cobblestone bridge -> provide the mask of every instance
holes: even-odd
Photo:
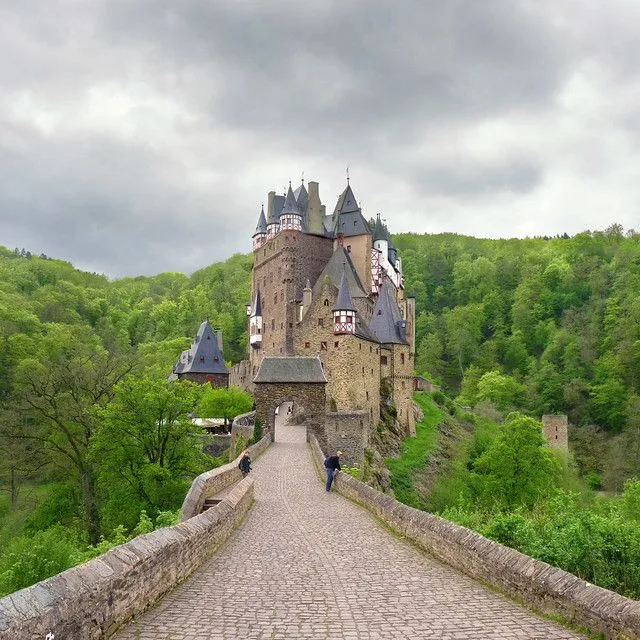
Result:
[[[276,443],[254,464],[256,503],[239,529],[214,557],[155,607],[119,634],[117,640],[316,639],[412,639],[430,638],[442,640],[537,638],[547,640],[582,637],[540,617],[437,561],[393,535],[364,510],[336,494],[327,494],[317,477],[302,427],[278,425]]]

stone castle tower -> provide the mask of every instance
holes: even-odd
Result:
[[[286,195],[268,194],[267,211],[260,211],[253,239],[254,260],[249,328],[248,361],[236,366],[235,371],[242,372],[242,381],[232,373],[232,383],[250,387],[264,356],[319,356],[327,381],[327,411],[339,414],[357,411],[366,414],[369,430],[375,429],[380,417],[380,390],[383,379],[397,410],[398,421],[408,435],[415,432],[412,398],[412,387],[415,346],[415,300],[405,296],[401,259],[379,214],[375,221],[366,221],[349,183],[340,196],[332,213],[328,215],[320,199],[318,182],[308,182],[308,191],[303,182],[294,192],[290,184]]]

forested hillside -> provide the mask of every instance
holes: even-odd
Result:
[[[417,347],[416,368],[442,383],[461,405],[490,404],[502,411],[515,407],[538,418],[544,413],[567,412],[571,423],[582,428],[572,430],[571,437],[583,473],[606,474],[608,488],[620,490],[625,478],[640,473],[640,236],[615,225],[602,232],[584,232],[571,238],[484,240],[448,234],[427,236],[407,234],[393,237],[403,259],[407,291],[417,296]],[[605,448],[606,437],[617,434],[612,446]]]
[[[189,345],[202,319],[223,330],[225,358],[233,363],[241,359],[247,346],[245,305],[250,295],[251,255],[238,255],[188,276],[176,273],[116,280],[75,270],[69,263],[0,247],[0,491],[0,593],[62,568],[84,556],[78,551],[104,538],[110,543],[164,521],[179,506],[190,479],[209,463],[198,454],[187,416],[197,399],[189,385],[167,385],[166,378],[180,351]],[[398,235],[393,238],[402,258],[408,293],[417,296],[417,371],[441,383],[448,396],[490,418],[515,409],[538,418],[545,412],[566,412],[572,424],[571,439],[580,471],[594,487],[620,491],[626,479],[640,473],[640,236],[614,225],[603,232],[586,232],[571,238],[486,240],[454,235]],[[181,429],[154,429],[159,425],[181,425]],[[41,549],[24,561],[26,550]]]
[[[250,257],[238,255],[188,276],[175,273],[110,281],[103,276],[80,272],[65,262],[0,248],[0,525],[0,594],[7,593],[64,569],[138,533],[172,522],[193,477],[217,463],[201,453],[201,433],[188,416],[203,400],[203,388],[180,382],[169,383],[167,377],[181,350],[188,347],[203,319],[224,330],[226,358],[239,359],[245,347],[245,305],[249,295]]]

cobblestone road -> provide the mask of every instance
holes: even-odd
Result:
[[[238,531],[216,555],[181,586],[117,636],[118,640],[344,639],[415,639],[428,638],[444,640],[535,638],[545,640],[581,637],[532,613],[440,563],[389,533],[365,511],[334,493],[327,494],[315,474],[302,427],[277,426],[277,441],[254,465],[256,503]]]

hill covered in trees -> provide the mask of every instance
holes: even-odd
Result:
[[[183,442],[195,437],[184,418],[197,399],[188,387],[167,387],[165,379],[181,350],[189,345],[202,319],[223,330],[225,358],[234,363],[242,358],[247,346],[245,304],[250,296],[251,255],[237,255],[188,275],[173,273],[115,280],[77,270],[67,262],[0,247],[0,491],[0,545],[25,533],[0,559],[0,583],[12,584],[15,561],[39,534],[42,548],[76,549],[104,538],[113,543],[132,531],[167,521],[165,511],[177,508],[189,480],[207,463]],[[640,236],[613,226],[602,232],[585,232],[570,238],[486,240],[450,234],[393,236],[403,261],[407,291],[417,298],[416,370],[441,383],[447,396],[489,418],[498,418],[513,408],[538,419],[542,413],[567,412],[573,427],[570,434],[580,473],[595,487],[621,491],[626,479],[640,474]],[[146,441],[142,432],[113,437],[123,427],[116,417],[132,410],[151,417],[160,405],[167,408],[163,424],[183,424],[180,435],[163,432],[163,438],[176,438],[175,457],[156,456],[158,442]]]

